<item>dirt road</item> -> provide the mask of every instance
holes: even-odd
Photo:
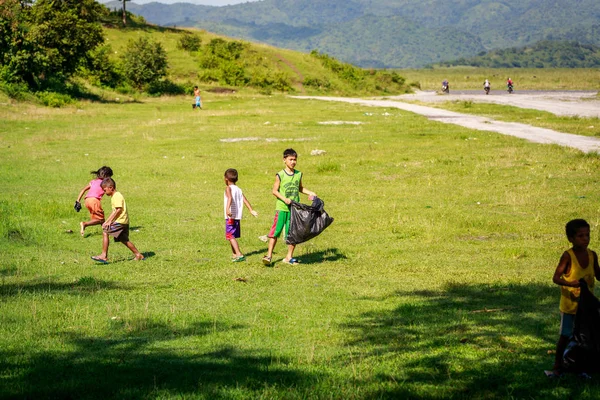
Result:
[[[496,132],[502,134],[514,136],[538,143],[562,145],[578,149],[585,153],[592,152],[600,152],[600,138],[591,137],[568,134],[524,124],[497,121],[489,118],[464,114],[435,108],[407,103],[401,100],[418,100],[426,102],[432,102],[454,100],[461,100],[489,102],[496,102],[523,108],[534,108],[554,113],[558,115],[576,115],[588,117],[600,117],[600,100],[586,100],[586,97],[595,96],[593,92],[529,93],[491,96],[463,93],[448,95],[438,95],[434,93],[422,92],[420,93],[393,97],[380,100],[372,100],[353,98],[301,96],[295,98],[345,102],[370,106],[396,108],[422,115],[431,120],[458,125],[473,129]]]

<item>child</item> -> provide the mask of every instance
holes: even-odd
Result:
[[[201,104],[200,89],[199,91],[198,86],[195,86],[194,88],[195,104],[193,104],[193,109],[200,108],[198,109],[202,109]]]
[[[241,228],[240,224],[242,217],[243,206],[246,205],[250,212],[255,217],[259,216],[257,212],[253,210],[249,202],[243,194],[241,189],[236,184],[238,177],[238,172],[234,169],[227,169],[224,175],[225,184],[227,185],[224,195],[224,208],[226,224],[225,230],[226,238],[230,243],[233,254],[232,257],[232,262],[240,262],[245,260],[244,256],[241,252],[236,239],[240,237]]]
[[[80,223],[80,233],[83,238],[86,227],[104,223],[105,218],[101,203],[102,196],[105,194],[101,186],[102,180],[113,176],[112,168],[105,166],[96,171],[91,171],[91,174],[95,174],[96,178],[89,182],[87,186],[82,189],[75,203],[75,208],[78,213],[81,208],[80,200],[86,191],[88,192],[85,199],[85,205],[89,211],[90,215],[90,221]]]
[[[553,282],[561,286],[560,310],[561,314],[560,336],[557,344],[555,360],[552,372],[548,371],[547,375],[556,377],[560,376],[563,366],[563,355],[572,333],[580,295],[580,285],[579,280],[583,278],[587,283],[589,288],[593,291],[594,279],[600,280],[600,268],[598,264],[598,258],[596,253],[587,248],[590,241],[590,226],[584,219],[576,219],[566,223],[566,234],[569,241],[573,246],[562,255],[553,277]]]
[[[299,192],[308,195],[310,200],[317,195],[315,193],[302,186],[302,173],[295,169],[297,162],[297,155],[296,151],[290,148],[285,150],[283,154],[283,160],[286,167],[276,174],[275,180],[272,191],[272,194],[277,198],[274,222],[268,236],[269,240],[267,253],[262,260],[264,265],[271,266],[272,254],[278,238],[285,228],[284,238],[287,234],[289,228],[290,216],[289,204],[293,201],[299,201]],[[293,253],[296,245],[288,245],[288,250],[287,255],[282,262],[294,265],[298,263],[297,259],[293,258]]]
[[[112,212],[108,218],[103,224],[103,246],[101,255],[90,257],[95,261],[105,264],[109,263],[107,261],[109,242],[109,235],[113,237],[115,242],[121,242],[134,253],[135,260],[140,261],[145,259],[129,239],[129,220],[126,203],[121,193],[116,191],[116,182],[111,178],[106,178],[102,181],[101,186],[105,194],[111,197]]]

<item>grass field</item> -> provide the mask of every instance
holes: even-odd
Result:
[[[557,146],[533,144],[514,138],[434,122],[399,110],[291,99],[281,96],[225,95],[205,94],[203,111],[192,112],[190,97],[146,99],[124,104],[84,102],[57,110],[4,101],[0,113],[0,398],[139,398],[222,399],[270,398],[353,399],[392,398],[537,399],[598,398],[598,381],[583,382],[574,377],[548,382],[541,370],[551,367],[559,322],[558,309],[559,289],[550,282],[556,263],[568,245],[563,232],[567,220],[585,217],[592,226],[592,248],[597,248],[600,202],[597,191],[600,157]],[[282,168],[281,153],[287,146],[297,149],[305,186],[319,194],[335,221],[322,235],[296,249],[302,265],[292,267],[278,262],[285,254],[281,242],[276,249],[276,264],[270,269],[259,262],[267,247],[257,237],[266,233],[272,221],[274,199],[270,192],[275,173]],[[130,238],[148,259],[135,263],[126,247],[111,242],[109,265],[95,265],[89,258],[101,251],[100,229],[90,227],[84,239],[77,234],[78,225],[88,214],[73,211],[74,200],[95,169],[110,164],[118,187],[127,200],[133,230]],[[233,265],[223,230],[223,172],[232,166],[240,171],[239,185],[261,216],[244,219],[240,244],[249,261]],[[313,149],[326,150],[325,156],[309,156]],[[360,122],[356,124],[319,124],[328,121]]]

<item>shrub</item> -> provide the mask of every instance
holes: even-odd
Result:
[[[128,80],[136,87],[140,89],[144,86],[155,82],[166,75],[168,65],[166,52],[159,42],[155,42],[145,37],[142,37],[137,40],[130,41],[122,57],[123,65],[123,71]]]
[[[119,85],[124,78],[115,62],[110,59],[108,55],[112,52],[112,48],[108,45],[98,47],[89,53],[87,63],[80,68],[79,75],[87,79],[92,84],[98,86],[107,86],[113,88]]]
[[[23,83],[11,82],[4,82],[0,81],[0,91],[4,92],[8,97],[17,100],[25,100],[28,93],[28,88],[27,84]]]
[[[35,94],[45,106],[54,107],[59,108],[64,106],[75,102],[75,100],[68,95],[54,92],[43,91]]]
[[[148,85],[147,91],[150,95],[159,96],[164,94],[167,95],[183,95],[189,92],[184,87],[166,79],[166,80],[154,82]]]
[[[192,34],[185,34],[180,37],[177,44],[177,48],[191,52],[197,51],[201,48],[202,39],[198,35]]]

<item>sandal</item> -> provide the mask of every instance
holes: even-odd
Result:
[[[91,256],[91,259],[97,262],[104,264],[108,264],[109,262],[107,260],[100,258],[97,256]]]
[[[282,262],[291,265],[295,265],[299,264],[299,260],[298,260],[295,258],[288,259],[290,260],[283,259]]]
[[[237,257],[232,259],[232,262],[242,262],[246,260],[244,255],[241,255],[243,256]]]
[[[271,257],[267,256],[264,256],[262,259],[263,264],[266,266],[270,266],[271,264]]]

